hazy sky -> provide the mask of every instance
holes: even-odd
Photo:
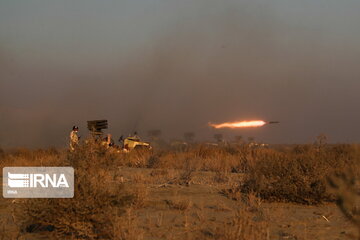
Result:
[[[181,138],[185,131],[195,131],[198,139],[210,139],[214,133],[222,133],[230,139],[235,135],[252,136],[261,141],[273,143],[301,143],[312,142],[317,135],[324,132],[332,142],[360,142],[360,114],[359,110],[360,96],[360,0],[352,0],[111,0],[0,0],[0,147],[25,146],[29,147],[66,146],[70,129],[74,124],[79,125],[82,137],[87,134],[86,121],[96,119],[108,119],[111,134],[117,136],[137,130],[144,136],[149,129],[161,129],[167,138]],[[207,127],[208,122],[222,122],[251,119],[260,119],[282,123],[248,130],[215,130]]]

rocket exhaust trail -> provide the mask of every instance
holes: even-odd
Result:
[[[221,124],[208,123],[209,126],[215,128],[215,129],[226,128],[246,128],[261,127],[267,124],[276,124],[280,122],[276,121],[269,121],[257,120],[253,120],[251,121],[247,121],[231,122],[219,123]]]

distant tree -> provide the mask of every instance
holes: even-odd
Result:
[[[324,150],[327,144],[328,139],[326,135],[324,134],[319,134],[321,135],[317,136],[315,143],[316,148],[317,146],[318,151]]]
[[[162,131],[158,129],[153,129],[155,130],[149,130],[148,133],[148,137],[152,140],[157,140],[161,137],[162,133]]]
[[[315,143],[317,145],[322,146],[326,144],[328,139],[328,137],[324,134],[319,134],[321,135],[317,136]]]
[[[255,142],[255,138],[253,137],[248,137],[248,142],[251,143]]]
[[[243,139],[244,138],[240,135],[236,136],[235,135],[235,139],[236,143],[242,143]]]
[[[218,143],[223,142],[223,135],[221,134],[214,134],[214,137],[215,139]]]
[[[186,142],[193,142],[195,137],[195,133],[193,132],[185,132],[184,134],[184,138]]]

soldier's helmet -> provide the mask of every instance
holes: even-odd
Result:
[[[72,130],[74,131],[78,131],[79,130],[78,126],[73,126]]]

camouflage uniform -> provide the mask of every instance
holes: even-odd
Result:
[[[70,136],[70,151],[74,151],[79,142],[79,138],[77,134],[77,131],[73,131],[75,130],[71,131]]]

